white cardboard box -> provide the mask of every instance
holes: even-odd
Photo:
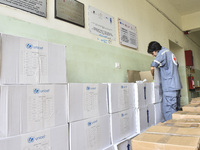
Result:
[[[114,146],[112,145],[108,147],[102,150],[116,150]]]
[[[104,115],[106,116],[97,117],[84,120],[70,123],[70,150],[101,150],[111,145],[111,143],[110,138],[111,140],[110,133],[110,126],[109,115]]]
[[[5,86],[1,86],[0,110],[0,132],[5,136],[11,136],[47,128],[65,124],[67,121],[66,111],[67,85],[7,85],[9,86],[3,85]]]
[[[155,124],[157,124],[164,121],[164,118],[162,110],[162,102],[158,103],[157,103],[153,106],[155,106]]]
[[[134,87],[132,83],[110,83],[108,84],[109,90],[108,90],[109,95],[108,93],[109,97],[109,113],[114,113],[128,109],[129,109],[135,106],[134,101],[135,96],[134,91],[135,93]]]
[[[124,140],[114,145],[115,146],[115,150],[131,150],[132,149],[131,146],[130,142],[127,138],[126,140]]]
[[[132,135],[137,134],[137,129],[138,131],[136,124],[137,115],[136,114],[136,110],[137,109],[133,108],[131,109],[130,109],[123,111],[111,114],[110,116],[111,122],[111,132],[112,144],[119,142],[127,137]]]
[[[151,104],[155,102],[155,96],[154,87],[154,83],[152,82],[148,82],[144,84],[146,84],[146,99],[147,105]]]
[[[148,115],[149,117],[147,109],[147,106],[145,107],[141,107],[136,109],[137,111],[137,129],[138,133],[140,133],[147,129],[149,126],[148,122],[149,120]]]
[[[68,84],[69,102],[69,122],[71,122],[86,119],[88,118],[101,116],[109,114],[108,113],[108,109],[107,90],[107,84],[103,84],[85,83],[70,83]]]
[[[67,83],[66,74],[66,61],[65,46],[56,44],[50,43],[43,41],[34,40],[20,37],[3,34],[1,34],[0,37],[1,42],[0,47],[2,57],[1,64],[1,80],[0,78],[2,84],[26,84],[49,83]]]
[[[162,100],[162,90],[160,86],[155,84],[156,83],[151,82],[147,82],[149,83],[146,83],[146,91],[147,101],[147,105],[149,104],[161,102]]]
[[[51,150],[69,150],[68,135],[68,125],[63,125],[65,126],[60,126],[53,128],[48,129],[30,133],[14,136],[8,138],[0,139],[0,149],[3,150]]]
[[[143,107],[147,106],[146,97],[146,85],[145,84],[147,83],[132,83],[134,84],[135,98],[134,97],[135,102],[135,106],[136,108]]]
[[[148,114],[147,118],[149,118],[148,123],[148,127],[154,126],[155,124],[155,118],[156,120],[155,116],[156,114],[154,113],[156,113],[155,109],[155,105],[153,104],[149,104],[147,107]]]
[[[155,108],[154,104],[151,104],[145,107],[143,107],[137,108],[137,121],[138,119],[137,124],[138,128],[137,128],[139,133],[143,132],[148,128],[151,126],[155,125]]]

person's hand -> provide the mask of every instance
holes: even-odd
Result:
[[[154,78],[154,67],[151,67],[151,73]]]

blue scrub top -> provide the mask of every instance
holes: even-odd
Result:
[[[155,59],[152,63],[151,66],[156,68],[160,67],[161,81],[162,85],[162,89],[164,92],[167,91],[173,91],[180,90],[182,87],[178,70],[178,63],[175,56],[169,49],[162,47],[163,48],[159,51],[157,51],[157,55]]]

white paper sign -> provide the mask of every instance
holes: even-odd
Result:
[[[27,129],[30,133],[30,131],[34,131],[45,128],[50,127],[55,125],[55,110],[54,105],[55,107],[54,98],[54,87],[51,85],[47,86],[28,86],[27,93]]]
[[[137,31],[135,26],[121,19],[118,20],[119,28],[119,38],[120,44],[133,48],[137,49],[138,48],[137,43]]]
[[[102,37],[114,40],[116,39],[115,30],[115,22],[114,17],[111,16],[93,7],[89,6],[89,11],[88,9],[89,15],[89,29],[92,34],[95,34],[99,36],[103,36]]]

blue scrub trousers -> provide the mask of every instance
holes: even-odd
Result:
[[[176,90],[178,91],[166,91],[168,92],[163,91],[163,113],[165,121],[172,119],[172,114],[177,111],[177,106],[178,102],[180,105],[180,90]]]

